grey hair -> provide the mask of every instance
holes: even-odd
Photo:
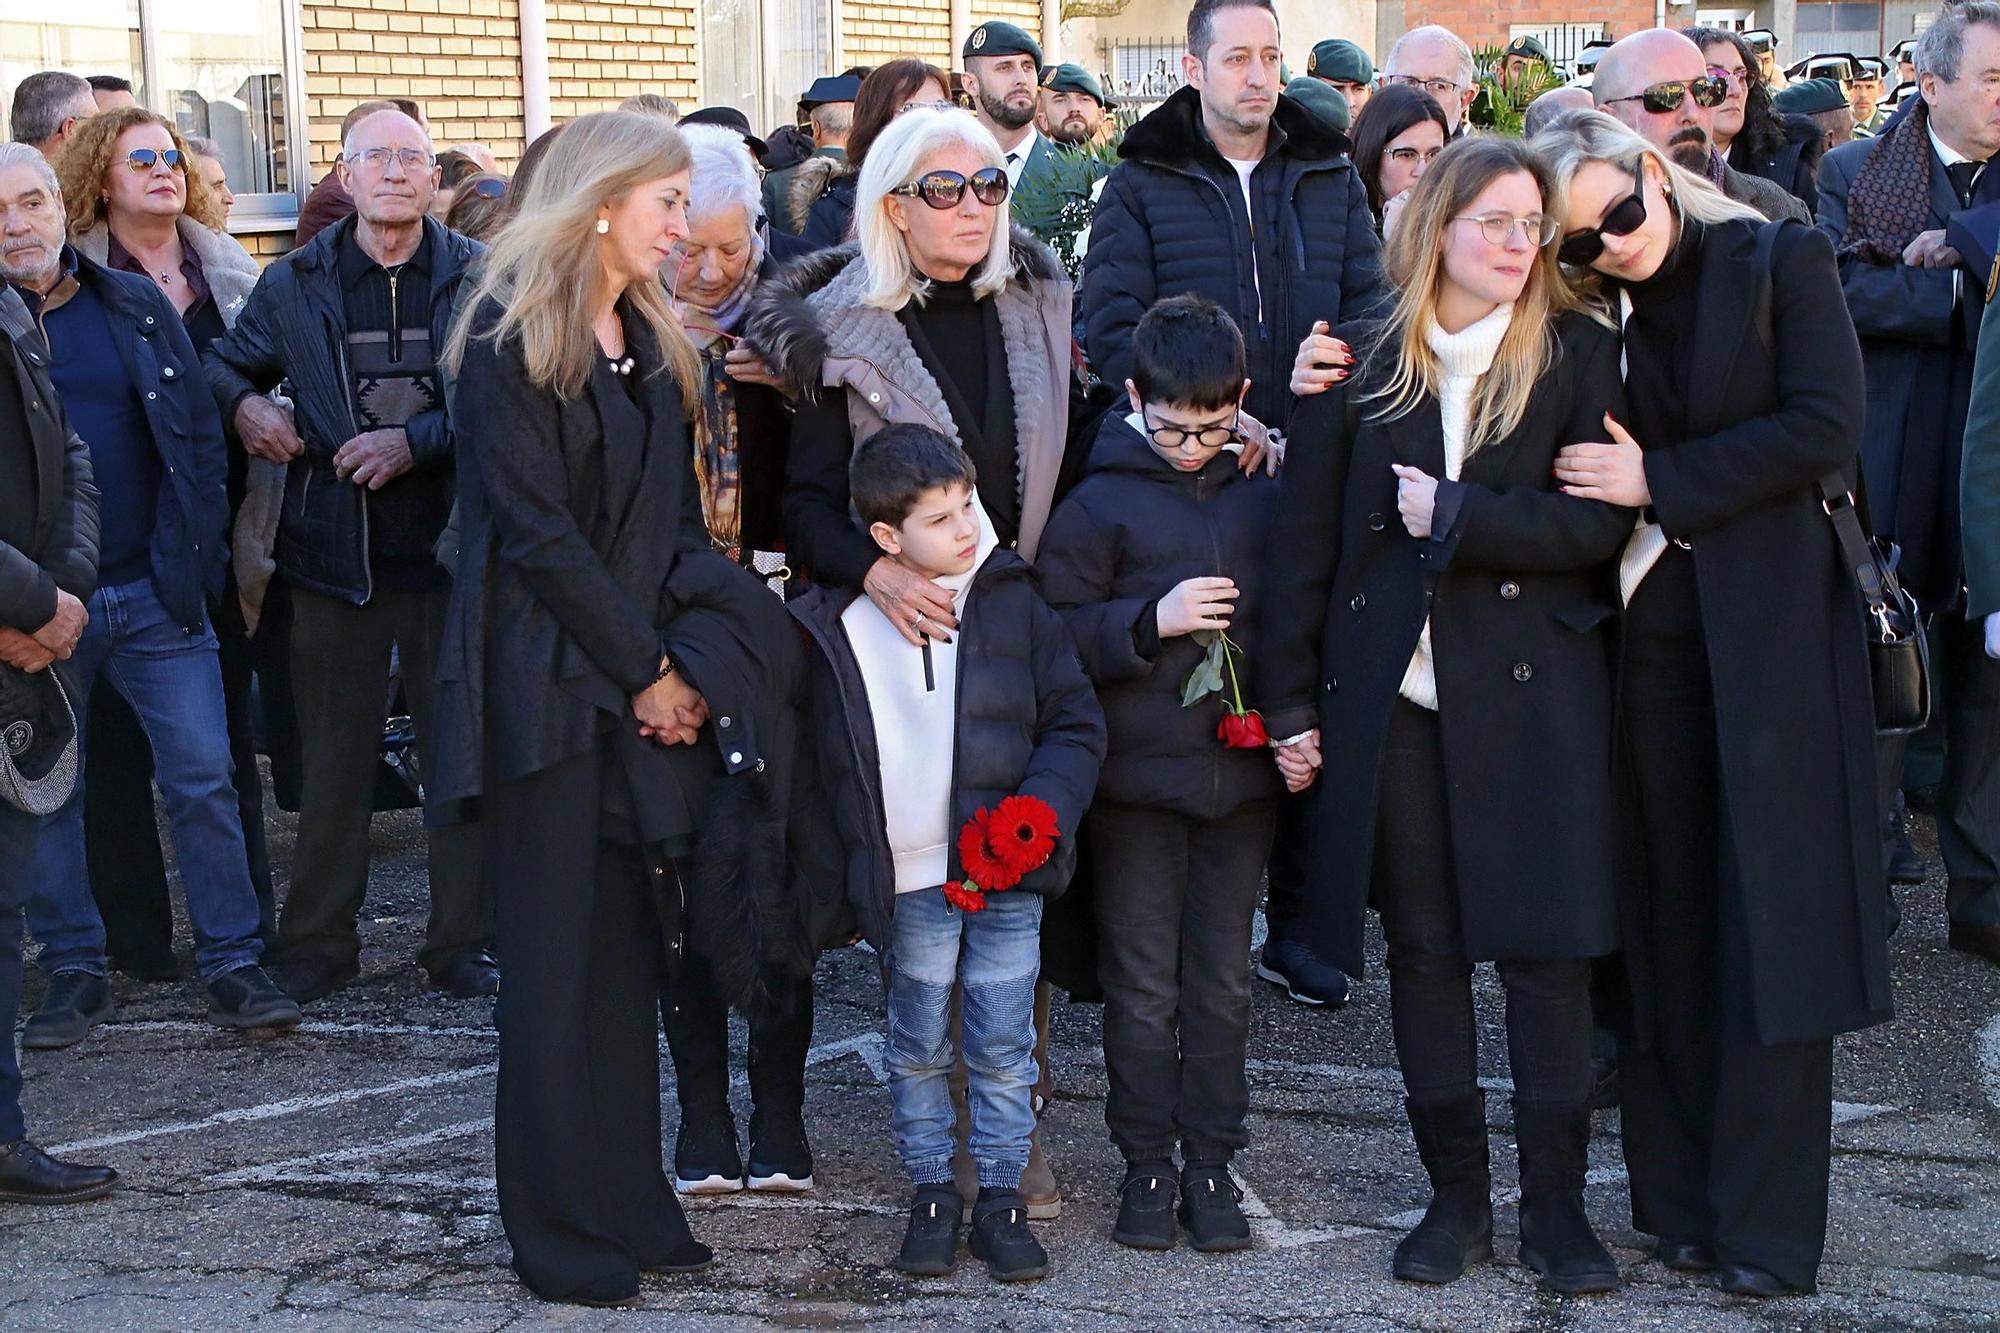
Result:
[[[733,203],[742,209],[747,225],[754,229],[762,210],[761,186],[747,145],[738,131],[719,125],[698,124],[679,127],[691,157],[691,180],[688,207],[689,215],[713,216]]]
[[[402,116],[416,129],[427,151],[435,152],[434,145],[429,134],[420,123],[392,104],[381,110],[367,113],[347,126],[342,143],[342,152],[344,157],[352,157],[354,152],[354,137],[364,123],[376,115],[395,114]]]
[[[77,114],[80,103],[88,102],[93,112],[95,107],[90,84],[82,77],[63,71],[42,71],[27,76],[17,85],[13,98],[10,119],[13,140],[26,144],[40,144],[52,139],[61,131],[64,122]]]
[[[60,185],[56,172],[45,156],[30,143],[16,141],[0,144],[0,172],[23,166],[32,168],[46,189],[55,197],[60,198]]]
[[[663,94],[648,92],[632,95],[620,104],[619,110],[664,116],[672,123],[677,123],[681,115],[677,102]]]
[[[845,135],[851,131],[854,117],[854,103],[823,103],[810,111],[810,120],[825,135]]]
[[[198,156],[219,161],[223,160],[223,153],[213,139],[202,136],[184,134],[183,138],[191,152]]]
[[[1965,3],[1945,6],[1917,40],[1911,56],[1918,74],[1933,74],[1945,82],[1954,82],[1959,78],[1966,30],[1974,24],[1985,24],[2000,30],[2000,4],[1990,0],[1969,0]]]
[[[1471,49],[1459,35],[1444,26],[1432,24],[1420,26],[1407,31],[1394,43],[1383,66],[1385,72],[1395,73],[1402,72],[1398,58],[1407,48],[1431,42],[1441,43],[1453,47],[1457,60],[1457,79],[1462,90],[1472,87],[1476,79],[1476,63]]]
[[[902,235],[889,218],[886,203],[890,191],[919,176],[926,160],[945,147],[962,144],[977,151],[983,166],[1004,169],[1005,158],[992,134],[974,117],[955,110],[926,109],[908,112],[894,119],[869,148],[858,182],[854,217],[868,280],[860,299],[867,305],[896,312],[913,299],[923,301],[928,285],[916,272]],[[975,295],[995,295],[1014,275],[1009,202],[998,205],[989,253],[972,275]],[[919,201],[909,200],[917,208],[929,207]]]

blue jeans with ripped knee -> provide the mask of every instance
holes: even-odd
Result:
[[[1034,1056],[1033,995],[1039,971],[1042,897],[1015,891],[991,894],[983,911],[967,914],[946,904],[940,887],[897,896],[891,935],[886,1062],[893,1105],[892,1126],[900,1157],[916,1185],[951,1182],[955,1118],[947,1081],[955,1058],[948,1032],[953,984],[964,987],[962,1034],[968,1071],[971,1124],[969,1147],[982,1188],[1018,1189],[1035,1123],[1030,1091],[1039,1073]]]

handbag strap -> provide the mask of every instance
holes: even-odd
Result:
[[[1874,549],[1862,529],[1842,472],[1835,470],[1820,478],[1817,483],[1822,507],[1831,521],[1844,562],[1851,570],[1856,583],[1871,612],[1880,612],[1887,608],[1888,598]]]

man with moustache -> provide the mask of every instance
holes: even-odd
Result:
[[[1041,133],[1059,148],[1086,149],[1105,140],[1108,104],[1097,80],[1079,64],[1060,64],[1044,71],[1041,78],[1041,108],[1038,124]]]
[[[1052,147],[1036,125],[1040,101],[1038,87],[1043,55],[1037,42],[1016,24],[992,20],[973,29],[963,45],[963,87],[974,99],[977,118],[994,136],[1005,156],[1010,186],[1018,192],[1025,181],[1042,182],[1050,170]]]
[[[1811,224],[1812,218],[1803,202],[1775,183],[1734,170],[1714,147],[1710,135],[1715,110],[1728,95],[1723,80],[1708,77],[1706,57],[1692,40],[1672,30],[1655,28],[1633,34],[1613,44],[1597,63],[1591,91],[1597,105],[1667,153],[1679,166],[1706,177],[1729,198],[1747,205],[1772,220],[1791,218]]]

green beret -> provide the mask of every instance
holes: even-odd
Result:
[[[1370,56],[1354,42],[1344,39],[1327,39],[1316,44],[1311,51],[1307,72],[1310,76],[1323,80],[1335,80],[1360,84],[1371,84],[1375,75]]]
[[[1849,107],[1849,99],[1838,81],[1830,78],[1816,78],[1792,84],[1774,95],[1773,104],[1778,111],[1789,114],[1811,115]]]
[[[1096,78],[1080,65],[1068,63],[1048,67],[1042,72],[1040,86],[1047,91],[1082,93],[1092,97],[1101,107],[1109,104]]]
[[[1539,39],[1531,35],[1524,35],[1511,41],[1504,50],[1503,57],[1523,57],[1545,63],[1549,63],[1549,57],[1546,47]]]
[[[1039,45],[1026,31],[1011,23],[995,20],[976,26],[967,38],[962,51],[963,58],[1025,54],[1032,56],[1038,69],[1043,64],[1043,55]]]
[[[1347,98],[1339,89],[1317,77],[1305,76],[1293,80],[1284,86],[1283,93],[1298,102],[1317,117],[1343,133],[1351,129],[1352,115]]]

